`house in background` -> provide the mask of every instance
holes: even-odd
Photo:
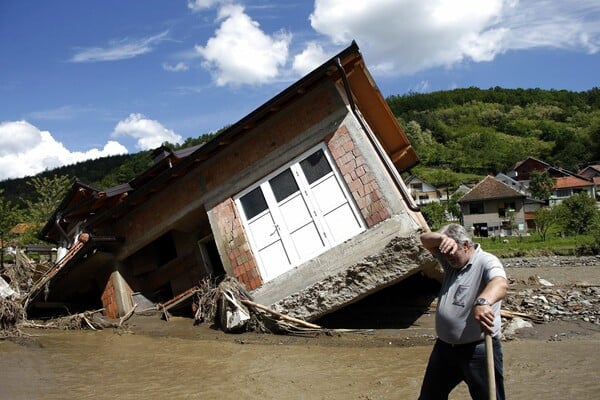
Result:
[[[520,192],[491,176],[487,176],[459,199],[463,217],[463,225],[472,232],[474,236],[484,237],[493,236],[502,236],[525,233],[527,232],[527,224],[525,218],[525,203],[526,195]]]
[[[494,177],[498,180],[502,182],[508,186],[526,195],[529,195],[528,181],[523,180],[521,181],[517,180],[506,174],[502,173],[499,173]]]
[[[591,179],[600,177],[600,164],[595,164],[597,165],[590,165],[584,168],[578,172],[578,176],[579,175],[588,179]]]
[[[431,185],[416,175],[412,175],[406,179],[406,184],[408,188],[410,194],[417,205],[422,205],[427,204],[433,202],[442,202],[442,195],[439,190],[435,187]]]
[[[585,179],[575,176],[565,176],[556,178],[555,181],[549,203],[550,206],[554,206],[559,204],[566,199],[567,199],[575,194],[585,193],[595,200],[596,196],[594,181]]]
[[[593,164],[595,165],[590,165],[586,167],[579,171],[578,175],[592,181],[594,185],[595,197],[598,202],[600,202],[600,164]],[[600,203],[598,205],[600,208]]]
[[[525,183],[525,184],[529,182],[531,173],[534,172],[543,172],[547,170],[553,166],[545,162],[532,157],[529,157],[524,160],[516,163],[506,175],[517,181]]]
[[[249,290],[256,301],[311,321],[436,264],[418,242],[419,231],[429,229],[399,174],[418,163],[416,155],[370,75],[355,43],[206,143],[180,152],[161,147],[154,152],[154,164],[138,177],[119,187],[101,190],[77,182],[40,233],[44,238],[61,245],[61,257],[46,283],[50,290],[47,300],[33,298],[30,307],[44,307],[44,302],[67,303],[85,299],[91,307],[103,308],[110,318],[125,315],[137,304],[162,304],[190,292],[200,279],[226,274],[235,278]],[[393,239],[398,252],[395,260],[378,265],[361,261],[384,249]],[[292,297],[296,306],[283,305]]]

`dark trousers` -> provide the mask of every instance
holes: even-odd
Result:
[[[475,400],[488,400],[488,393],[487,366],[484,341],[460,345],[450,345],[438,339],[435,344],[429,359],[422,385],[419,400],[447,400],[449,394],[461,381],[465,381],[468,386],[471,397]],[[505,400],[503,378],[503,362],[501,345],[499,340],[493,338],[493,347],[495,368],[496,396],[497,400]]]

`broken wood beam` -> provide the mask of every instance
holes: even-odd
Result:
[[[241,299],[241,302],[247,306],[249,306],[257,308],[267,312],[281,319],[299,324],[312,329],[322,329],[322,327],[318,325],[310,323],[306,321],[285,315],[269,308],[263,305],[253,302],[249,300]]]

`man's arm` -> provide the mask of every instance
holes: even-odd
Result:
[[[426,232],[421,235],[420,239],[424,247],[432,253],[441,252],[439,253],[453,255],[458,248],[457,242],[446,235],[435,232]]]
[[[490,305],[477,305],[473,307],[474,318],[479,322],[485,333],[493,333],[494,316],[495,316],[491,305],[501,300],[505,297],[508,290],[508,283],[507,279],[501,276],[497,276],[490,280],[478,297],[486,299]]]

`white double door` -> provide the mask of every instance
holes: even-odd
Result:
[[[347,191],[333,165],[324,146],[320,147],[267,177],[259,184],[246,191],[237,199],[254,252],[258,259],[259,268],[264,282],[268,281],[287,271],[297,265],[354,236],[364,230],[364,225]]]

